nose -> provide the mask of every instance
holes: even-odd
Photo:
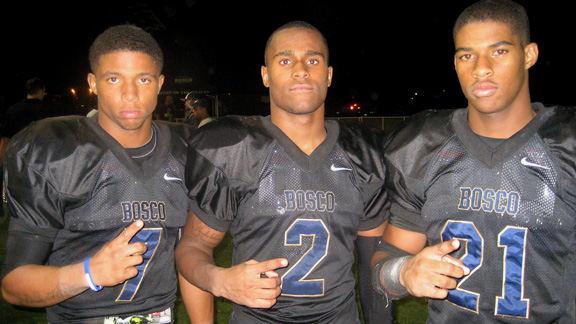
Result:
[[[122,100],[126,102],[134,102],[138,100],[138,88],[135,82],[126,82],[123,88],[122,95]]]
[[[293,68],[292,77],[296,79],[303,79],[308,78],[309,74],[306,63],[301,61],[298,61],[294,66]]]
[[[477,58],[475,66],[473,72],[473,76],[476,78],[480,78],[480,79],[485,77],[490,76],[493,74],[493,69],[490,60],[481,56]]]

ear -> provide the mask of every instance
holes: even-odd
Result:
[[[269,86],[268,74],[267,67],[265,66],[261,66],[261,75],[264,86],[268,88]]]
[[[90,89],[92,89],[93,93],[97,95],[96,77],[93,73],[89,73],[87,77],[87,79]]]
[[[161,89],[164,82],[165,78],[163,74],[162,73],[159,77],[158,82],[158,94],[160,94]]]
[[[327,84],[329,88],[331,85],[333,73],[333,68],[334,67],[330,66],[328,68],[328,77]]]
[[[525,69],[529,69],[530,68],[537,62],[539,54],[539,50],[537,44],[535,43],[529,43],[525,48]]]

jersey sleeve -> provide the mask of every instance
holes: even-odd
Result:
[[[210,227],[221,232],[226,232],[230,227],[236,214],[237,199],[235,194],[232,189],[225,173],[217,167],[206,157],[201,154],[198,150],[191,146],[188,151],[186,171],[186,180],[189,196],[191,199],[191,209],[196,215],[201,220]]]
[[[15,136],[11,141],[5,155],[4,164],[4,182],[9,209],[11,217],[7,242],[6,256],[2,271],[2,277],[20,266],[30,264],[44,264],[49,256],[54,241],[59,231],[64,225],[64,207],[63,196],[50,179],[51,163],[47,159],[47,151],[51,148],[43,141],[48,140],[47,128],[33,126]]]
[[[417,114],[413,116],[395,130],[388,138],[385,145],[384,158],[387,170],[386,183],[386,188],[390,201],[390,218],[389,223],[397,227],[407,230],[421,233],[425,233],[426,223],[422,216],[422,207],[425,201],[426,181],[426,175],[431,161],[435,159],[436,153],[454,133],[451,121],[453,117],[453,111],[449,110],[438,111],[429,110]]]
[[[240,201],[257,190],[258,176],[263,159],[257,152],[265,152],[270,139],[264,129],[259,117],[224,117],[205,125],[192,136],[188,150],[186,169],[186,184],[191,201],[191,209],[205,224],[218,231],[227,231],[235,219]]]
[[[386,174],[386,169],[382,159],[384,135],[381,131],[374,127],[365,124],[346,122],[340,124],[341,133],[339,142],[347,153],[348,156],[356,171],[357,179],[357,185],[364,203],[364,212],[359,224],[359,231],[366,231],[377,227],[386,221],[386,212],[389,207],[388,197],[384,187],[384,183]]]
[[[12,216],[11,222],[20,224],[17,228],[26,228],[32,234],[52,239],[56,236],[57,231],[63,227],[63,204],[60,193],[49,178],[49,161],[41,161],[47,154],[43,151],[49,148],[37,142],[32,131],[28,131],[18,135],[11,141],[4,160],[4,176],[9,209]]]
[[[422,203],[421,199],[416,192],[408,188],[418,188],[420,185],[416,179],[406,179],[400,171],[393,165],[389,163],[386,185],[386,190],[389,195],[390,202],[389,215],[389,224],[405,230],[421,233],[425,233],[425,225],[422,221],[421,214],[421,209]]]

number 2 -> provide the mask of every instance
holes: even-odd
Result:
[[[527,232],[527,228],[507,226],[498,234],[498,247],[504,248],[503,265],[502,296],[496,296],[495,315],[527,318],[529,309],[529,299],[523,298],[525,256]],[[458,306],[478,313],[478,301],[480,294],[465,290],[459,287],[482,266],[484,241],[477,229],[472,222],[456,221],[447,221],[441,235],[443,242],[455,238],[465,241],[465,254],[460,259],[471,271],[470,275],[460,280],[456,289],[450,291],[447,300]]]
[[[314,270],[326,255],[328,250],[330,234],[322,220],[314,219],[297,219],[288,229],[285,233],[285,246],[302,246],[302,237],[307,236],[312,237],[312,242],[310,247],[306,252],[282,277],[282,294],[287,296],[300,297],[315,297],[324,295],[324,279],[306,279],[310,273]]]
[[[138,291],[140,285],[144,278],[148,266],[154,257],[157,248],[161,240],[162,234],[162,228],[144,228],[137,233],[130,241],[130,243],[143,242],[147,244],[147,251],[142,255],[143,259],[142,263],[136,266],[138,273],[136,276],[126,281],[122,290],[116,301],[119,302],[128,302],[132,300]]]

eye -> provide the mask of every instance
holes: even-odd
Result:
[[[460,56],[459,55],[459,59],[463,61],[468,61],[472,59],[473,57],[473,55],[471,54],[464,54]]]
[[[310,65],[315,65],[319,64],[319,60],[314,58],[310,59],[308,61],[309,66]]]
[[[108,82],[111,83],[113,83],[114,84],[119,82],[119,79],[116,77],[110,77],[109,79],[108,77]]]
[[[291,63],[291,60],[286,58],[284,59],[282,59],[279,61],[280,65],[287,65]]]
[[[146,78],[141,78],[139,81],[140,83],[145,84],[150,83],[151,81],[150,79]]]
[[[498,49],[492,54],[495,56],[501,56],[507,53],[508,53],[508,51],[504,49]]]

